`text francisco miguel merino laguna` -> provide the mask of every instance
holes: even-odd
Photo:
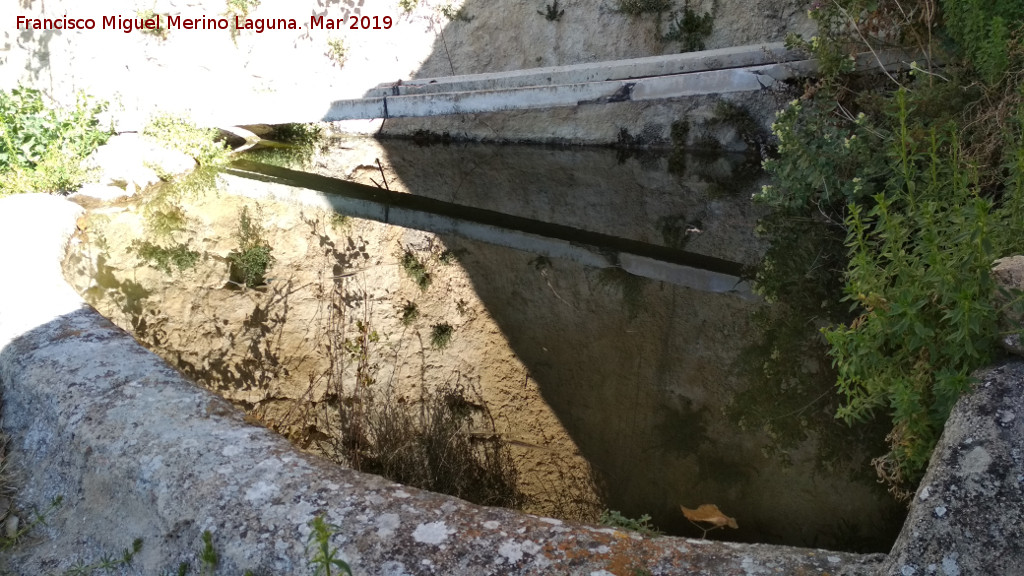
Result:
[[[99,22],[93,18],[75,18],[67,16],[52,18],[35,18],[17,15],[17,29],[48,30],[120,30],[129,34],[134,30],[226,30],[233,24],[237,30],[252,30],[259,33],[269,30],[297,30],[299,26],[295,18],[247,18],[238,16],[214,18],[204,16],[199,18],[186,18],[181,16],[157,14],[147,18],[127,18],[120,16],[102,16]],[[320,16],[310,16],[310,29],[341,29],[346,18],[327,18]]]

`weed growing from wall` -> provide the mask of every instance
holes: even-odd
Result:
[[[453,22],[457,21],[467,23],[471,22],[475,17],[469,15],[465,10],[465,5],[456,10],[452,4],[446,4],[440,8],[439,13],[449,21]]]
[[[142,539],[135,539],[132,543],[130,547],[124,549],[119,556],[109,555],[105,555],[99,560],[93,563],[87,564],[83,561],[79,561],[64,573],[68,576],[88,576],[98,573],[105,573],[115,571],[119,571],[129,567],[137,554],[142,550],[143,543]]]
[[[229,255],[231,281],[238,285],[253,288],[264,285],[266,272],[273,263],[272,248],[263,237],[264,231],[262,226],[257,219],[253,218],[249,213],[248,207],[244,207],[239,213],[239,224],[236,236],[240,247]]]
[[[459,250],[446,249],[439,253],[437,258],[440,263],[447,266],[457,263],[461,252],[464,256],[464,251]]]
[[[419,318],[420,314],[417,304],[408,300],[401,310],[401,321],[404,326],[410,326],[415,320]]]
[[[650,13],[659,14],[671,10],[671,0],[618,0],[618,7],[620,12],[633,16],[637,16]]]
[[[449,345],[455,330],[449,323],[440,323],[432,326],[430,339],[432,348],[439,350],[445,350]]]
[[[547,5],[545,11],[538,10],[537,13],[545,17],[549,21],[560,21],[565,12],[565,9],[559,10],[559,5],[557,0],[556,0],[551,4]]]
[[[356,469],[381,475],[400,483],[455,496],[479,504],[514,508],[523,504],[524,499],[518,487],[518,473],[504,444],[494,429],[494,422],[482,398],[457,380],[431,388],[423,381],[417,398],[399,397],[388,384],[376,382],[379,370],[374,349],[381,340],[370,324],[365,294],[350,291],[347,278],[334,286],[328,321],[328,341],[323,347],[331,363],[321,380],[326,389],[324,407],[332,412],[324,422],[324,434],[312,443],[324,454]],[[350,323],[348,312],[351,306],[362,305],[363,318]],[[405,310],[415,310],[415,306],[408,302]]]
[[[596,285],[602,288],[619,292],[624,306],[631,318],[636,316],[641,308],[645,283],[644,279],[629,273],[618,267],[609,267],[598,270]]]
[[[131,248],[143,262],[152,267],[162,271],[167,274],[172,274],[172,267],[180,272],[194,267],[200,259],[200,253],[189,249],[188,244],[181,243],[166,247],[160,246],[147,241],[135,240]]]
[[[407,276],[423,291],[427,291],[433,280],[432,274],[428,271],[425,263],[421,260],[410,250],[406,249],[401,256],[400,263]]]
[[[418,4],[418,0],[399,0],[398,4],[403,13],[408,14],[412,12],[416,8]]]
[[[691,8],[689,1],[687,1],[681,14],[671,13],[668,32],[662,37],[665,42],[680,42],[682,52],[700,51],[705,49],[705,41],[711,34],[713,30],[714,18],[713,11],[701,14]]]

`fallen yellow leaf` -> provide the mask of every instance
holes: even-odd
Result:
[[[681,505],[682,512],[687,519],[693,522],[700,522],[712,524],[716,527],[728,526],[734,529],[738,529],[738,525],[735,519],[726,515],[714,504],[703,504],[693,510]]]

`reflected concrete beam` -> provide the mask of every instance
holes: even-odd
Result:
[[[596,268],[618,267],[634,275],[705,291],[734,294],[748,298],[754,297],[749,284],[742,277],[743,266],[738,263],[663,246],[479,208],[461,205],[430,198],[376,188],[352,182],[240,159],[223,170],[227,174],[300,188],[317,196],[303,203],[316,204],[324,201],[338,213],[439,234],[449,234],[555,258],[568,260]]]

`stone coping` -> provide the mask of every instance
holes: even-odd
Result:
[[[62,573],[77,562],[95,562],[105,554],[117,554],[138,537],[144,545],[131,568],[138,574],[156,574],[196,560],[202,531],[211,530],[221,558],[219,573],[312,574],[307,559],[308,521],[321,514],[339,529],[332,542],[358,575],[505,575],[576,574],[594,576],[649,574],[1012,574],[1024,564],[1020,499],[1024,478],[1018,446],[1022,433],[1020,381],[1024,376],[1024,363],[1007,364],[985,373],[982,387],[958,404],[895,550],[889,557],[765,545],[740,544],[670,537],[650,538],[617,529],[579,525],[466,503],[454,498],[401,486],[376,476],[356,472],[299,451],[278,435],[249,423],[227,402],[193,384],[89,307],[63,280],[60,268],[64,247],[82,209],[62,198],[42,194],[0,198],[0,266],[9,273],[0,285],[0,387],[4,433],[10,437],[9,454],[17,472],[17,503],[24,509],[43,509],[59,495],[64,503],[8,555],[6,570],[14,574]]]

